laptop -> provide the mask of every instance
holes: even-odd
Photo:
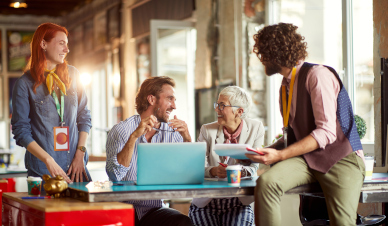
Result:
[[[183,143],[140,143],[137,147],[138,154],[137,163],[137,178],[136,185],[164,185],[187,184],[200,184],[204,182],[206,143],[204,142],[200,142],[190,143],[187,142]]]

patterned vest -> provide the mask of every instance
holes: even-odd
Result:
[[[362,150],[362,146],[358,135],[351,103],[348,94],[335,70],[331,67],[325,66],[335,75],[340,85],[340,91],[337,100],[337,108],[336,113],[337,117],[336,122],[336,140],[332,143],[327,145],[325,149],[319,148],[311,152],[304,154],[303,156],[310,168],[326,174],[334,164],[354,151]],[[300,140],[309,135],[316,127],[312,107],[311,98],[305,86],[308,71],[315,65],[305,62],[301,68],[298,77],[297,89],[298,89],[296,102],[297,101],[296,111],[294,121],[298,125],[297,128],[293,128],[289,127],[288,138],[288,146]],[[295,136],[294,130],[297,130],[300,137]]]

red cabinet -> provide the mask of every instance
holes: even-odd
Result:
[[[76,200],[70,198],[48,199],[22,199],[20,198],[27,195],[27,193],[3,193],[2,202],[2,225],[7,226],[39,226],[43,225],[50,226],[103,226],[103,225],[110,226],[134,226],[134,210],[132,205],[116,202],[109,202],[89,203]]]

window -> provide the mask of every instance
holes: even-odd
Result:
[[[374,119],[373,86],[374,79],[373,70],[373,16],[372,0],[345,0],[341,1],[335,0],[268,0],[268,5],[267,24],[273,24],[281,22],[292,23],[299,27],[299,31],[305,38],[305,40],[308,44],[308,57],[305,61],[328,65],[332,67],[337,71],[350,95],[353,105],[353,111],[367,121],[367,133],[361,143],[374,143]],[[273,76],[267,79],[269,82],[267,91],[270,97],[268,109],[268,139],[270,140],[274,138],[276,134],[281,133],[282,123],[281,117],[279,111],[278,103],[280,78],[274,78],[280,76]]]

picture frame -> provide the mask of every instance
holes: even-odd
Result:
[[[31,57],[30,46],[34,32],[35,31],[7,30],[7,47],[8,67],[8,71],[13,72],[23,71],[28,62],[30,57]]]

